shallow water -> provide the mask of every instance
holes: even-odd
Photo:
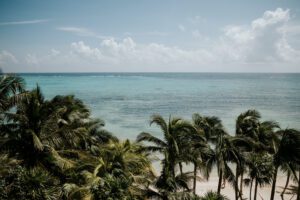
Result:
[[[221,118],[226,128],[230,133],[234,133],[235,121],[236,117],[242,112],[248,109],[256,109],[260,111],[264,120],[275,120],[279,122],[282,128],[295,128],[300,129],[300,74],[250,74],[228,73],[90,73],[68,74],[56,73],[58,74],[20,74],[25,78],[28,88],[34,88],[38,83],[41,87],[43,92],[47,98],[51,98],[58,94],[73,94],[84,101],[92,111],[92,115],[105,120],[107,129],[113,132],[117,137],[133,139],[142,131],[150,131],[157,135],[161,135],[157,128],[149,126],[149,120],[151,115],[156,114],[161,114],[167,119],[170,115],[183,117],[190,120],[193,113],[198,113],[206,115],[214,115]]]

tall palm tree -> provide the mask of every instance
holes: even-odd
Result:
[[[258,111],[254,110],[247,110],[247,111],[242,113],[237,117],[236,122],[236,135],[244,135],[251,138],[258,138],[258,134],[259,120],[261,117],[260,113]]]
[[[196,132],[194,126],[190,123],[179,118],[171,118],[170,116],[168,123],[159,115],[154,115],[150,121],[150,125],[154,123],[158,125],[162,131],[163,135],[163,139],[154,136],[149,133],[144,132],[138,135],[137,140],[138,142],[145,141],[155,145],[144,146],[144,150],[150,152],[157,152],[161,153],[164,157],[162,161],[162,172],[160,176],[157,181],[156,186],[161,189],[170,192],[176,191],[178,188],[183,187],[188,189],[187,185],[185,182],[186,177],[181,170],[180,176],[176,176],[175,166],[181,161],[182,149],[180,149],[180,138],[185,135],[187,135],[192,132]]]
[[[261,116],[259,112],[255,110],[247,110],[239,115],[236,120],[236,126],[235,133],[236,137],[257,138],[259,122],[259,120]],[[240,179],[239,191],[240,189],[240,195],[242,198],[243,192],[243,177],[245,170],[245,164],[243,161],[241,164],[236,166],[236,182],[238,182],[239,180],[239,176],[241,177]],[[243,145],[238,147],[242,155],[246,153],[244,148],[245,146]],[[246,148],[248,149],[247,152],[250,148]]]
[[[217,193],[220,194],[222,184],[222,180],[225,179],[234,185],[234,187],[237,191],[237,185],[234,174],[231,169],[228,165],[228,162],[234,162],[239,163],[241,158],[240,154],[239,154],[238,150],[233,143],[234,140],[235,139],[225,132],[224,128],[220,119],[216,117],[202,116],[198,114],[194,114],[193,119],[195,126],[199,129],[203,130],[204,133],[207,140],[215,145],[214,153],[214,157],[217,167],[219,177]]]
[[[23,80],[20,76],[10,75],[4,75],[0,74],[0,137],[2,134],[2,136],[6,134],[9,129],[14,127],[9,126],[4,123],[6,123],[5,116],[5,112],[7,112],[19,102],[26,97],[25,86],[24,78]]]
[[[200,114],[196,113],[194,114],[193,115],[193,122],[196,128],[199,129],[204,132],[205,137],[207,141],[212,143],[215,144],[216,144],[217,140],[217,136],[220,135],[224,134],[224,128],[222,124],[222,122],[218,117],[212,116],[201,116]]]
[[[1,141],[0,145],[1,149],[7,151],[11,156],[15,156],[19,159],[24,161],[26,165],[35,165],[38,161],[42,153],[44,147],[40,139],[39,135],[41,131],[41,118],[42,120],[41,114],[44,114],[42,105],[44,100],[43,96],[41,95],[39,87],[37,89],[31,92],[26,99],[22,100],[18,105],[15,113],[6,113],[7,122],[8,123],[4,125],[10,126],[15,128],[8,130],[9,132],[2,134]]]
[[[27,94],[27,97],[18,103],[15,113],[5,113],[6,123],[2,126],[11,127],[6,129],[7,131],[0,136],[0,149],[21,160],[25,166],[32,167],[38,165],[48,165],[57,168],[72,166],[73,164],[62,158],[57,150],[76,149],[85,149],[87,139],[92,139],[89,134],[93,132],[95,136],[97,132],[100,122],[93,122],[89,117],[89,111],[81,101],[71,96],[57,96],[49,101],[45,99],[39,87]],[[94,139],[99,138],[99,137],[94,137]],[[52,162],[54,158],[56,161]],[[55,166],[52,166],[55,162]]]
[[[1,75],[0,73],[0,113],[1,113],[7,110],[18,103],[24,97],[25,91],[25,84],[24,79],[18,76],[12,75]]]
[[[240,114],[236,121],[236,136],[243,137],[251,143],[252,148],[248,149],[248,151],[251,150],[257,153],[269,153],[273,154],[277,151],[280,138],[280,134],[275,130],[279,128],[278,123],[273,121],[266,121],[260,122],[259,120],[261,116],[259,112],[255,110],[249,110]],[[236,178],[236,182],[241,175],[240,184],[240,190],[242,196],[243,182],[243,176],[245,167],[241,165],[237,165],[236,172],[237,177]],[[242,147],[241,152],[245,154],[245,152]],[[278,168],[275,168],[276,173]]]
[[[262,186],[266,185],[271,184],[272,180],[273,171],[274,167],[273,168],[272,158],[270,155],[266,154],[250,153],[246,162],[246,163],[249,169],[249,178],[246,178],[245,181],[247,185],[251,184],[250,185],[249,199],[251,200],[252,198],[252,193],[253,183],[254,185],[254,200],[256,200],[257,196],[258,186]]]
[[[280,195],[281,195],[282,199],[284,198],[284,194],[285,194],[288,188],[290,181],[290,179],[292,179],[296,181],[298,180],[298,178],[296,174],[297,168],[298,167],[294,164],[296,163],[292,163],[288,162],[290,163],[282,163],[281,166],[281,170],[285,173],[287,177],[286,178],[286,182],[284,187]]]
[[[283,135],[279,145],[278,150],[274,156],[274,162],[276,169],[281,165],[291,163],[298,166],[300,165],[300,132],[294,129],[286,129],[282,131]],[[273,178],[273,182],[271,194],[271,200],[275,199],[274,198],[276,183],[277,174],[277,170],[275,170],[274,176]],[[299,169],[298,186],[298,191],[297,200],[300,200],[300,171]]]
[[[189,134],[183,136],[180,143],[180,149],[182,149],[182,153],[184,162],[188,164],[192,163],[194,167],[193,172],[193,190],[194,196],[196,193],[196,184],[198,179],[201,180],[201,176],[198,176],[198,171],[200,172],[203,177],[207,180],[212,169],[214,152],[208,144],[207,141],[204,136],[203,131],[199,129],[196,125],[195,127],[198,131],[193,133],[189,133]]]

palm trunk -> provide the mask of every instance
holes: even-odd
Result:
[[[194,175],[193,179],[194,177],[193,184],[193,193],[196,194],[196,187],[197,173],[197,165],[198,164],[194,163]]]
[[[278,170],[278,165],[277,167],[276,165],[275,170],[273,177],[273,181],[272,186],[271,196],[270,200],[274,200],[275,191],[276,185],[277,176]]]
[[[179,162],[180,174],[183,175],[183,169],[182,164],[183,163]]]
[[[218,188],[217,193],[220,194],[222,181],[223,173],[222,169],[220,169],[219,173],[219,177]]]
[[[289,184],[290,176],[291,174],[289,170],[288,171],[287,178],[285,186],[281,194],[281,197],[283,197],[287,188]]]
[[[162,199],[165,200],[169,200],[168,195],[169,194],[163,194]]]
[[[240,186],[240,199],[242,200],[243,192],[243,176],[244,174],[242,169],[241,173]]]
[[[255,187],[254,200],[258,199],[257,198],[258,182],[256,178],[255,181]]]
[[[298,183],[298,189],[297,200],[300,200],[300,168],[299,170]]]
[[[236,173],[235,188],[235,199],[238,200],[238,196],[239,198],[238,193],[239,189],[238,188],[238,182],[239,178],[238,180],[239,174],[239,168],[237,163],[236,169]]]
[[[252,191],[253,183],[253,179],[251,179],[250,188],[250,190],[249,195],[250,193],[249,200],[253,199],[252,198]]]

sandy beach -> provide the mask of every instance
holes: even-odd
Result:
[[[218,180],[217,176],[214,175],[210,177],[209,181],[205,182],[206,181],[198,182],[197,185],[197,194],[201,196],[202,195],[211,190],[213,191],[217,191]],[[282,174],[280,174],[277,179],[275,198],[275,200],[282,200],[280,194],[282,190],[281,186],[282,187],[284,187],[286,181],[286,177]],[[271,185],[270,185],[259,188],[258,189],[258,194],[257,199],[260,200],[266,200],[270,199],[271,189]],[[235,196],[234,189],[230,184],[226,183],[226,187],[220,191],[222,194],[227,196],[230,199],[235,199]],[[249,199],[249,187],[243,187],[243,198],[248,199]],[[292,200],[296,199],[296,196],[288,195],[284,195],[284,199],[287,200]],[[252,197],[253,199],[254,192],[254,188],[253,186]],[[291,181],[290,184],[291,186]]]

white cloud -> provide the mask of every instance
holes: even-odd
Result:
[[[180,25],[179,23],[178,28],[181,32],[185,32],[186,30],[185,25],[184,27],[181,23]]]
[[[299,65],[300,59],[300,50],[297,50],[292,47],[291,46],[287,41],[286,37],[284,37],[280,39],[276,44],[277,53],[278,53],[280,57],[287,61],[298,62]]]
[[[300,29],[300,25],[295,22],[291,23],[290,10],[279,9],[264,12],[261,17],[242,25],[229,25],[223,28],[220,35],[213,39],[201,33],[198,29],[193,29],[192,34],[195,38],[195,47],[191,49],[168,45],[156,42],[150,43],[141,43],[132,38],[137,34],[127,33],[124,39],[110,37],[102,38],[100,42],[92,45],[82,41],[75,42],[71,43],[70,47],[64,51],[53,49],[45,55],[28,54],[25,59],[29,65],[51,66],[55,66],[58,71],[62,70],[56,66],[63,64],[71,71],[77,70],[78,71],[273,71],[275,66],[281,66],[275,71],[299,71],[300,53],[300,45],[299,41]],[[60,30],[74,33],[83,36],[93,36],[97,35],[87,29],[82,29],[74,27],[61,27]],[[161,35],[160,32],[152,32],[152,34]],[[0,62],[4,59],[0,57]],[[198,16],[197,20],[202,19]]]
[[[51,49],[51,54],[49,55],[54,56],[56,56],[60,54],[60,51],[59,51],[55,49]]]
[[[169,36],[169,33],[167,32],[159,31],[153,30],[155,31],[140,32],[134,33],[130,32],[126,32],[122,34],[127,37],[140,36],[155,36],[162,37]],[[110,37],[106,37],[105,39],[110,38],[116,38],[111,36]]]
[[[264,12],[263,17],[261,18],[259,18],[253,21],[252,24],[251,23],[253,29],[256,29],[263,28],[270,25],[275,24],[282,22],[288,21],[290,18],[290,13],[289,15],[290,10],[289,9],[283,10],[282,8],[278,8],[274,11],[268,11]]]
[[[137,44],[132,38],[128,37],[120,41],[117,41],[113,38],[103,40],[99,47],[93,48],[87,45],[82,41],[75,43],[71,43],[72,50],[82,57],[86,59],[95,61],[96,60],[100,63],[108,63],[114,65],[139,66],[152,66],[156,67],[167,66],[172,66],[176,67],[185,64],[199,64],[211,59],[210,53],[204,50],[196,50],[190,51],[181,49],[177,47],[171,47],[156,43],[144,44]]]
[[[143,35],[157,36],[168,36],[169,34],[170,33],[159,31],[151,31],[147,32]]]
[[[17,63],[18,61],[15,56],[11,53],[7,51],[4,50],[0,52],[0,66],[3,66],[10,63]]]
[[[286,26],[290,19],[290,13],[289,9],[284,10],[280,8],[275,9],[277,10],[271,11],[265,11],[262,17],[254,20],[248,25],[233,25],[225,27],[224,34],[221,38],[221,48],[224,48],[224,54],[226,50],[229,54],[231,54],[234,60],[238,60],[242,62],[249,63],[264,63],[284,62],[282,61],[291,62],[296,62],[295,58],[291,55],[298,51],[290,45],[288,33],[296,30],[290,30],[290,26]]]
[[[59,27],[56,29],[61,31],[73,33],[79,36],[85,36],[89,37],[92,36],[92,37],[97,35],[92,31],[88,29],[80,27],[73,27],[67,26],[69,27]]]
[[[74,34],[78,36],[87,37],[92,37],[100,39],[110,38],[108,37],[110,36],[106,36],[98,34],[89,29],[82,27],[66,26],[62,27],[57,27],[56,29],[60,31],[68,32]]]
[[[80,42],[75,42],[71,44],[72,50],[79,55],[81,55],[85,57],[99,59],[99,60],[103,57],[102,54],[99,49],[95,48],[92,48],[86,45],[85,45],[83,41],[78,41]]]
[[[259,18],[255,19],[248,24],[240,25],[231,25],[224,28],[223,33],[219,38],[212,42],[202,35],[199,30],[192,31],[192,35],[200,40],[196,42],[210,42],[210,45],[203,48],[197,48],[189,50],[174,46],[168,46],[157,43],[142,44],[136,43],[130,36],[122,40],[117,40],[113,38],[102,40],[101,44],[93,48],[81,42],[73,43],[71,48],[86,59],[92,58],[100,63],[110,63],[114,65],[120,65],[163,66],[184,67],[185,65],[194,66],[221,64],[273,64],[285,62],[296,63],[299,59],[299,50],[297,50],[291,45],[287,36],[292,31],[294,35],[297,28],[293,27],[293,30],[286,25],[290,18],[289,10],[284,10],[280,8],[273,11],[267,11]],[[168,68],[167,70],[173,70]]]
[[[19,25],[34,24],[44,23],[50,20],[46,19],[37,19],[35,20],[19,21],[4,22],[0,22],[0,26],[11,25]]]
[[[55,49],[51,49],[47,54],[39,55],[41,54],[37,55],[36,53],[29,53],[25,56],[25,60],[27,64],[36,66],[43,65],[47,63],[52,62],[58,58],[60,55],[61,57],[61,52],[59,50]]]
[[[39,63],[39,61],[38,57],[34,54],[27,54],[25,58],[26,62],[31,65],[38,65]]]
[[[202,36],[199,30],[193,30],[192,33],[193,37],[198,38],[202,37]]]
[[[200,23],[206,23],[207,21],[207,19],[198,15],[195,16],[190,18],[188,18],[188,20],[191,24],[196,25]]]

